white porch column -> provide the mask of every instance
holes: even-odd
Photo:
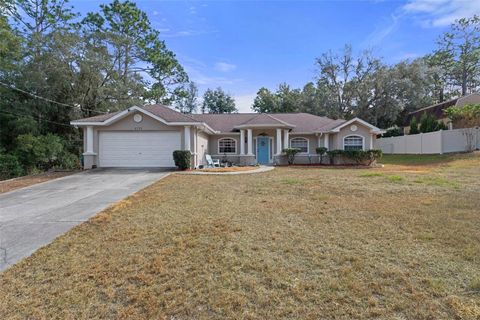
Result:
[[[253,155],[253,142],[252,133],[252,129],[247,129],[247,149],[248,155]]]
[[[284,129],[284,149],[289,148],[289,131],[288,129]]]
[[[186,150],[190,151],[191,149],[191,145],[190,130],[190,126],[184,126],[184,150]]]
[[[370,134],[370,150],[373,149],[374,149],[373,138],[373,134]]]
[[[86,137],[86,153],[88,154],[92,154],[94,153],[93,148],[93,141],[94,137],[93,126],[87,126]]]
[[[193,145],[194,163],[194,168],[197,168],[199,163],[198,162],[198,156],[197,152],[198,152],[197,146],[198,140],[198,128],[196,127],[194,127],[194,134]]]
[[[330,134],[326,133],[324,135],[324,147],[328,149],[326,150],[329,150],[329,135]]]
[[[280,155],[282,152],[282,148],[281,131],[283,131],[279,128],[277,128],[276,131],[276,155]]]
[[[246,130],[242,129],[240,131],[240,142],[239,140],[240,146],[240,155],[244,155],[245,153],[245,131]]]

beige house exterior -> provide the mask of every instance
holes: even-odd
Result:
[[[189,150],[192,154],[192,165],[196,168],[207,165],[205,155],[209,154],[213,158],[239,165],[267,164],[274,165],[285,164],[287,160],[283,150],[292,147],[300,148],[301,152],[297,154],[295,163],[301,164],[318,163],[317,147],[325,147],[330,150],[337,149],[355,149],[368,150],[374,148],[376,137],[382,130],[358,118],[350,120],[336,120],[305,113],[290,113],[268,114],[251,113],[227,114],[182,114],[164,105],[153,105],[142,107],[132,107],[123,111],[72,121],[71,124],[83,129],[84,145],[84,168],[103,167],[174,167],[172,154],[174,150]]]

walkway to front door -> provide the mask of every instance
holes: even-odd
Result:
[[[269,163],[270,155],[270,138],[268,137],[260,136],[258,137],[257,138],[257,163],[262,164],[267,164]]]

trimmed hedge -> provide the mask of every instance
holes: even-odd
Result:
[[[326,151],[330,159],[330,163],[334,165],[335,158],[339,157],[343,157],[353,161],[357,164],[361,164],[367,161],[369,166],[375,161],[381,158],[383,154],[381,150],[372,149],[370,150],[334,150]]]
[[[192,168],[191,167],[191,152],[187,150],[175,150],[173,153],[173,157],[175,164],[180,170],[184,170]]]

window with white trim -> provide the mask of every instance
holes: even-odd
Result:
[[[218,148],[219,154],[230,153],[236,153],[236,140],[231,138],[223,138],[218,141]]]
[[[344,150],[363,150],[363,145],[364,141],[363,137],[354,135],[350,136],[348,136],[344,138]]]
[[[303,153],[307,153],[309,152],[308,147],[308,139],[304,138],[292,138],[290,141],[290,148],[295,148],[300,149],[300,152]]]

